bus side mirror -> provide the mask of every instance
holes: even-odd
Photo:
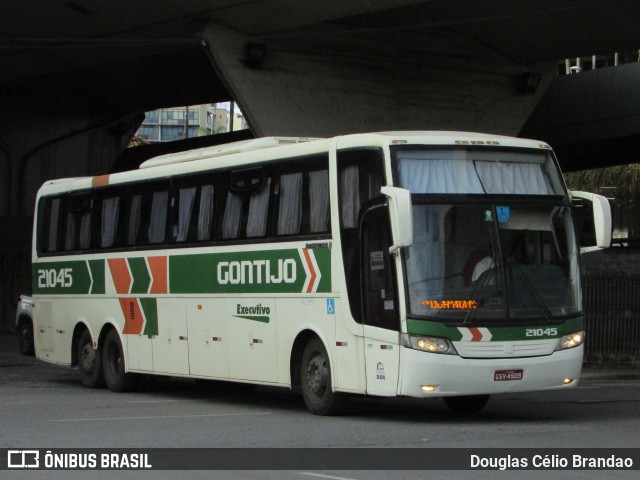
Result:
[[[574,206],[577,234],[581,253],[585,253],[609,247],[611,242],[612,222],[611,209],[608,200],[603,196],[591,193],[578,191],[570,191],[570,195]]]
[[[398,254],[400,248],[412,246],[413,242],[412,204],[410,191],[405,189],[394,187],[383,186],[380,192],[388,198],[392,234],[394,244],[390,247],[389,252],[394,255]]]

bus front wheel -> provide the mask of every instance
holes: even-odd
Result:
[[[134,374],[126,373],[124,351],[119,336],[116,330],[111,330],[106,336],[103,347],[103,361],[104,379],[109,389],[114,392],[124,392],[132,390],[135,386],[136,382],[136,378]]]
[[[313,338],[307,343],[302,357],[301,374],[301,389],[304,401],[306,406],[311,413],[318,415],[335,415],[342,409],[344,402],[344,396],[341,394],[332,390],[331,368],[328,355],[322,342],[317,338]]]
[[[470,395],[466,396],[462,396],[444,397],[444,402],[452,413],[463,415],[475,414],[481,411],[488,403],[490,395]]]
[[[90,332],[85,329],[81,335],[77,347],[77,360],[80,377],[83,385],[90,388],[98,388],[104,386],[103,366],[102,352],[98,349],[94,349],[92,338]]]

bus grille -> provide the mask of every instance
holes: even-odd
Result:
[[[505,358],[526,357],[551,355],[558,343],[558,339],[546,339],[544,340],[502,342],[454,342],[454,345],[459,355],[466,358]]]

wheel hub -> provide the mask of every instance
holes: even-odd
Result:
[[[90,372],[92,371],[95,360],[95,351],[90,344],[86,344],[82,349],[80,362],[81,366],[85,371]]]
[[[327,371],[322,357],[317,356],[309,361],[307,368],[307,382],[308,390],[320,397],[327,383]]]

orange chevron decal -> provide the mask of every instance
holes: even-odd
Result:
[[[167,274],[168,270],[167,266],[168,262],[166,256],[158,256],[156,257],[148,257],[147,260],[151,272],[152,280],[151,288],[149,293],[156,294],[168,294],[168,278]]]
[[[119,294],[129,294],[132,283],[132,278],[127,265],[127,261],[124,259],[109,259],[107,260],[116,291]]]
[[[308,249],[303,249],[304,256],[310,272],[311,276],[306,292],[310,293],[314,292],[314,287],[317,277],[317,273],[315,269],[309,253]]]
[[[144,323],[144,317],[138,299],[134,298],[122,298],[119,299],[121,307],[125,320],[125,324],[123,330],[123,334],[141,334]]]
[[[469,330],[471,332],[472,336],[471,340],[472,342],[481,341],[483,337],[482,333],[478,328],[474,327],[470,327]]]

